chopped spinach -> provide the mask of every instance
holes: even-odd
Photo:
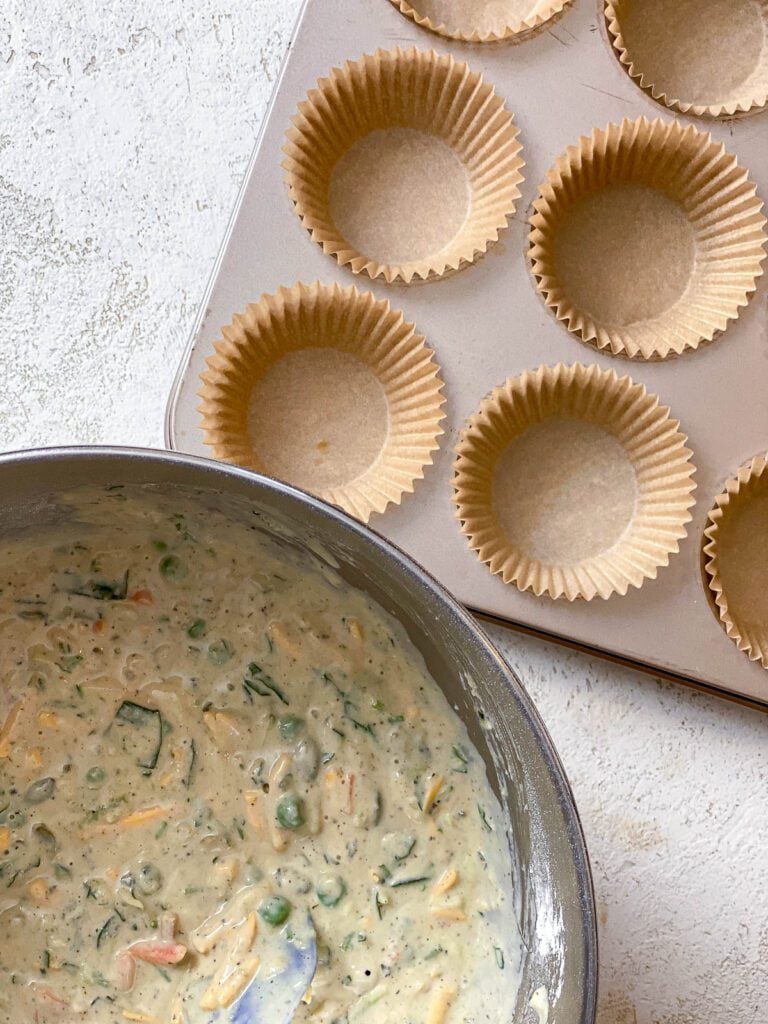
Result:
[[[77,574],[71,572],[63,574],[61,581],[61,589],[67,593],[101,601],[122,601],[126,599],[128,590],[129,573],[127,570],[118,580],[107,580],[103,578],[88,578],[84,579]]]
[[[268,697],[274,695],[285,705],[289,705],[290,703],[284,692],[274,681],[257,663],[251,662],[248,666],[243,682],[245,689],[262,697]]]

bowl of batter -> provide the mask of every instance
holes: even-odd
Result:
[[[279,972],[286,941],[308,926],[317,948],[317,967],[293,1019],[308,1024],[592,1024],[596,998],[596,929],[588,861],[573,800],[550,740],[523,688],[468,614],[421,569],[386,541],[329,505],[280,483],[232,467],[173,454],[124,449],[59,449],[0,457],[0,1023],[185,1024],[227,1018],[245,992]]]

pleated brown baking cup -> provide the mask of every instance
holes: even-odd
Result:
[[[716,499],[705,530],[704,562],[709,584],[720,619],[728,635],[752,661],[760,661],[764,668],[768,668],[768,456],[760,455],[738,469],[737,475],[726,482],[725,489]]]
[[[454,497],[458,516],[471,548],[493,573],[522,590],[572,601],[621,594],[653,577],[677,550],[691,516],[694,466],[678,423],[641,384],[595,366],[557,364],[528,371],[492,391],[470,419],[458,443],[454,479]]]
[[[474,43],[485,43],[506,40],[521,41],[536,32],[562,12],[571,0],[390,0],[402,13],[421,26],[443,37]]]
[[[302,102],[287,136],[284,165],[289,191],[303,224],[323,250],[353,271],[391,282],[435,279],[474,262],[496,241],[514,211],[522,178],[518,130],[503,102],[483,77],[452,57],[415,49],[397,50],[377,52],[332,70]]]
[[[608,29],[617,55],[631,77],[656,100],[675,110],[691,115],[715,117],[738,115],[759,109],[768,103],[768,0],[606,0],[605,13]]]
[[[691,126],[641,118],[597,130],[568,149],[557,161],[540,187],[530,220],[530,260],[537,287],[554,316],[585,341],[611,353],[646,359],[661,359],[696,347],[725,329],[755,289],[765,255],[765,220],[755,186],[737,160],[709,135]]]
[[[438,366],[425,340],[389,303],[353,288],[316,284],[280,288],[274,295],[264,295],[224,328],[201,379],[200,410],[205,440],[217,458],[277,477],[338,505],[364,522],[412,490],[437,449],[444,400]]]

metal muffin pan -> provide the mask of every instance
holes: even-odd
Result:
[[[692,352],[658,363],[608,356],[579,341],[554,319],[536,291],[528,264],[527,217],[541,181],[560,153],[594,128],[640,115],[672,121],[675,114],[656,103],[630,79],[613,50],[604,21],[602,0],[579,0],[556,22],[522,43],[477,45],[450,42],[416,26],[386,0],[306,0],[169,401],[165,437],[171,449],[208,456],[197,413],[199,376],[223,325],[263,293],[300,281],[351,283],[389,301],[423,332],[434,349],[446,383],[447,417],[439,453],[412,495],[371,521],[373,528],[405,549],[476,614],[735,699],[768,707],[768,673],[737,650],[717,620],[701,571],[701,546],[706,517],[723,484],[743,462],[768,448],[768,282],[764,275],[748,305],[720,337]],[[571,603],[525,594],[493,577],[468,546],[455,518],[451,485],[455,443],[465,422],[491,388],[523,370],[559,362],[596,363],[642,383],[672,409],[694,453],[697,504],[680,550],[657,577],[623,597]],[[410,286],[389,286],[338,266],[309,236],[296,215],[284,181],[282,148],[286,131],[301,99],[333,67],[380,48],[416,46],[452,54],[483,74],[504,98],[520,129],[525,165],[522,195],[509,228],[485,258],[447,279]],[[678,119],[712,133],[747,169],[763,200],[768,193],[768,110],[739,120]]]

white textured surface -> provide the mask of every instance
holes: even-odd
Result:
[[[111,442],[161,446],[164,401],[232,206],[300,0],[75,0],[6,0],[0,13],[0,272],[0,449],[73,442]],[[768,718],[500,630],[492,634],[527,685],[548,725],[571,779],[587,833],[601,924],[601,1024],[765,1024],[768,986],[768,889],[764,876],[768,845]]]

